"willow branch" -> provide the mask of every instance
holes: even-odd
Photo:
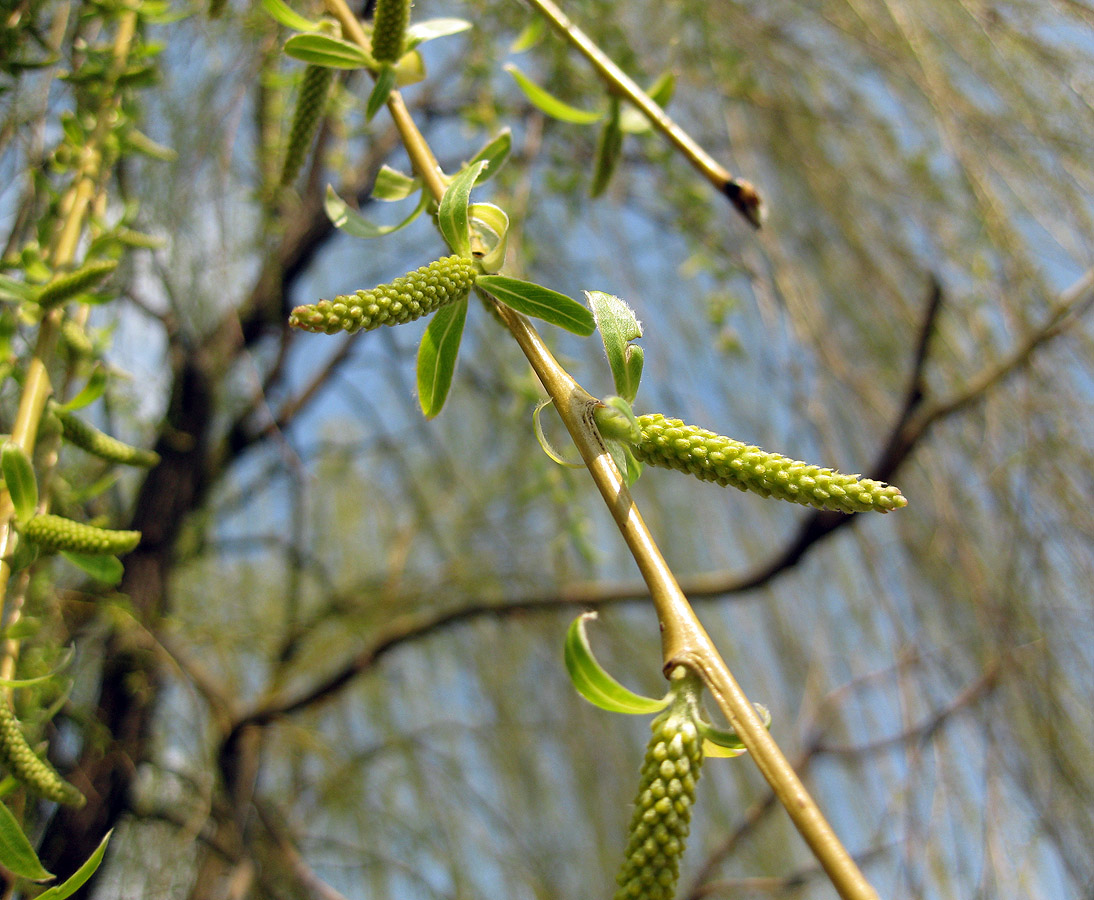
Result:
[[[710,183],[730,200],[741,215],[755,228],[759,228],[764,217],[763,202],[755,187],[748,181],[734,177],[726,168],[716,161],[595,44],[585,33],[550,0],[526,0],[529,6],[542,15],[560,35],[588,60],[613,93],[624,97],[644,115],[654,128],[661,132]]]
[[[75,258],[84,225],[102,173],[102,149],[115,121],[110,113],[121,101],[109,90],[95,120],[95,126],[82,152],[74,181],[61,203],[65,217],[51,247],[50,258],[52,269],[57,271],[71,264]],[[46,404],[53,391],[47,365],[52,358],[64,312],[58,307],[46,313],[40,322],[33,353],[29,361],[10,440],[32,457]],[[8,592],[12,572],[8,559],[13,549],[12,506],[6,486],[0,493],[0,599],[7,607],[6,625],[10,628],[21,616],[26,579],[21,579],[14,592]],[[112,63],[107,79],[115,82],[123,70],[136,33],[137,13],[129,9],[120,18],[112,49]],[[9,639],[4,642],[4,657],[0,664],[0,678],[12,679],[19,646],[17,641]],[[49,501],[43,496],[42,509]]]

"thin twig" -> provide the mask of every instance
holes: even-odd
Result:
[[[615,94],[623,96],[641,112],[655,128],[659,130],[712,185],[727,197],[746,220],[755,228],[760,228],[764,217],[763,201],[755,187],[748,181],[734,177],[727,169],[717,162],[624,72],[570,19],[550,0],[525,0],[528,4],[545,18],[554,29],[586,58]]]

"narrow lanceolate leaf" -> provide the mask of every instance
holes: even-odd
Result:
[[[645,463],[684,471],[700,479],[817,508],[848,513],[870,511],[886,512],[904,507],[907,501],[897,488],[884,483],[793,460],[740,442],[659,414],[638,416],[643,438],[634,445],[636,458]]]
[[[479,277],[477,285],[506,305],[526,315],[538,318],[582,336],[588,336],[596,329],[592,313],[585,307],[570,297],[540,285],[503,275],[484,275]]]
[[[417,359],[417,383],[420,407],[426,418],[433,418],[440,413],[450,389],[458,356],[467,309],[467,300],[465,299],[441,309],[429,324],[420,344]]]
[[[469,21],[457,18],[435,18],[416,23],[408,27],[405,34],[405,44],[407,50],[411,50],[425,42],[469,30],[472,26]]]
[[[16,519],[21,522],[29,520],[34,514],[38,503],[38,489],[33,466],[26,451],[21,447],[9,441],[5,443],[0,454],[0,464],[5,484],[14,508]]]
[[[94,555],[120,555],[132,551],[140,541],[140,531],[104,529],[51,514],[40,514],[31,518],[21,529],[26,539],[45,551],[70,551],[76,553]]]
[[[281,186],[288,186],[294,183],[312,144],[318,125],[325,110],[334,73],[332,69],[324,66],[308,65],[304,72],[291,126],[289,139],[280,179]]]
[[[494,138],[490,141],[471,159],[469,165],[482,161],[486,162],[486,167],[482,169],[476,180],[476,184],[480,184],[495,176],[506,162],[510,154],[512,143],[511,132],[509,128],[505,128]]]
[[[50,888],[38,895],[37,900],[66,900],[84,885],[96,871],[102,862],[112,831],[108,831],[92,855],[62,884]]]
[[[457,174],[447,188],[438,206],[437,223],[443,237],[454,253],[467,257],[471,256],[468,209],[470,193],[480,174],[487,164],[487,160],[479,160],[468,165]]]
[[[0,865],[18,876],[39,882],[50,880],[53,876],[43,867],[28,839],[15,818],[5,805],[0,802]]]
[[[386,201],[395,201],[404,199],[422,187],[422,181],[418,178],[409,176],[390,167],[385,164],[381,168],[376,177],[371,193],[374,199]],[[333,189],[328,185],[328,197],[333,193]]]
[[[690,816],[703,757],[702,744],[695,722],[695,705],[686,690],[673,691],[671,706],[651,723],[652,736],[647,748],[629,830],[623,865],[616,879],[618,887],[613,900],[672,900],[679,873],[679,867],[690,825]]]
[[[310,20],[298,14],[282,0],[262,0],[263,9],[277,21],[286,27],[296,31],[305,32],[312,31],[319,27],[319,23]]]
[[[415,220],[428,205],[429,195],[423,191],[418,203],[405,219],[393,225],[378,225],[366,219],[350,207],[334,190],[332,186],[328,185],[324,202],[325,210],[332,223],[337,228],[352,236],[368,239],[380,237],[399,231]],[[396,199],[391,196],[377,199]]]
[[[638,389],[643,367],[644,355],[642,348],[629,343],[643,336],[641,325],[631,308],[619,298],[601,291],[585,291],[586,296],[604,345],[618,395],[628,402],[633,402]]]
[[[64,438],[74,445],[104,460],[121,464],[143,467],[150,467],[159,463],[159,454],[149,450],[133,447],[106,434],[73,414],[53,404],[53,410],[61,422]]]
[[[379,110],[384,106],[396,85],[397,75],[395,68],[391,66],[383,66],[377,76],[366,104],[365,117],[367,121],[371,121]]]
[[[61,555],[69,562],[90,577],[107,585],[115,586],[120,583],[124,573],[124,567],[118,558],[112,555],[79,553],[67,551],[61,551]]]
[[[575,689],[592,704],[610,712],[633,714],[647,714],[663,710],[669,702],[667,698],[656,700],[636,694],[619,683],[599,664],[592,652],[586,632],[586,622],[596,618],[596,613],[590,612],[577,617],[568,629],[564,647],[564,662]]]
[[[72,785],[64,781],[51,765],[37,755],[29,745],[7,700],[0,696],[0,764],[17,780],[33,791],[46,799],[65,805],[80,807],[86,802],[82,794]]]
[[[353,332],[408,322],[465,299],[476,279],[476,270],[471,259],[453,255],[439,259],[391,282],[374,288],[295,308],[289,319],[290,326],[313,332],[333,334],[339,331]]]
[[[590,186],[590,196],[594,198],[600,196],[605,191],[616,168],[621,155],[623,134],[620,123],[620,100],[614,96],[610,100],[609,116],[602,126],[598,138],[593,177]]]
[[[102,260],[89,263],[76,270],[57,277],[42,287],[35,298],[41,306],[48,306],[63,302],[78,294],[85,292],[96,286],[117,267],[117,262],[112,260]]]
[[[410,16],[411,0],[376,0],[372,38],[372,54],[377,62],[392,64],[398,61],[404,52],[406,44],[406,32]]]
[[[375,60],[356,44],[325,34],[308,33],[295,35],[286,42],[284,49],[286,54],[309,64],[343,69],[375,68]]]
[[[553,118],[573,124],[588,125],[599,121],[604,115],[602,111],[589,111],[574,107],[554,96],[531,80],[515,65],[509,64],[503,66],[513,77],[522,91],[531,103],[543,112]]]

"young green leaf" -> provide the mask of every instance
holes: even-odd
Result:
[[[420,178],[408,176],[384,164],[381,168],[375,180],[371,194],[374,199],[384,201],[395,201],[404,199],[422,187]],[[334,190],[328,187],[328,197]],[[330,206],[328,205],[328,216],[330,213]]]
[[[546,30],[545,21],[542,17],[537,15],[530,20],[510,46],[510,52],[514,54],[520,53],[530,49],[540,42]]]
[[[0,454],[0,463],[5,483],[15,511],[15,518],[20,522],[28,521],[34,516],[38,502],[38,489],[33,466],[27,453],[23,448],[9,441],[5,443]]]
[[[89,554],[67,551],[61,551],[61,555],[72,564],[91,577],[107,585],[115,586],[120,583],[124,572],[123,563],[115,556],[111,555]]]
[[[586,631],[586,622],[597,617],[596,612],[586,612],[576,618],[567,631],[564,648],[564,663],[576,690],[589,702],[607,711],[628,714],[647,714],[665,709],[669,702],[669,696],[656,700],[632,692],[617,681],[602,668],[591,651]]]
[[[735,757],[747,752],[743,743],[736,732],[728,729],[721,729],[700,718],[695,721],[699,735],[703,738],[703,756],[726,758]],[[772,719],[770,712],[764,705],[754,702],[754,706],[764,723],[765,727],[770,727]]]
[[[504,264],[507,245],[509,222],[507,214],[498,206],[488,203],[476,203],[469,206],[469,216],[477,239],[474,243],[481,244],[482,256],[478,259],[485,273],[496,273]],[[476,251],[481,248],[475,246]]]
[[[643,336],[642,328],[634,313],[626,303],[613,295],[598,291],[586,291],[585,294],[603,341],[617,392],[626,402],[634,402],[643,369],[644,350],[629,343]]]
[[[281,25],[298,32],[310,32],[319,27],[319,23],[310,20],[295,12],[282,0],[262,0],[263,9]]]
[[[109,831],[104,837],[92,855],[73,875],[60,885],[52,887],[37,896],[36,900],[66,900],[86,883],[98,868],[101,863],[113,831]]]
[[[92,370],[85,385],[78,394],[66,403],[60,406],[61,410],[72,411],[84,408],[94,402],[104,393],[107,382],[107,375],[103,366],[97,364]]]
[[[473,26],[469,21],[457,18],[436,18],[414,23],[407,28],[405,34],[405,48],[408,52],[423,43],[434,39],[452,35],[468,30]]]
[[[600,120],[605,114],[601,111],[589,111],[574,107],[555,97],[527,77],[513,63],[503,66],[513,77],[522,91],[531,103],[547,115],[565,122],[580,125],[590,125]]]
[[[5,805],[0,804],[0,865],[18,876],[37,882],[47,881],[54,878],[42,865],[25,834],[12,814]]]
[[[417,357],[417,382],[420,406],[426,418],[433,418],[440,413],[450,389],[458,355],[468,305],[466,298],[448,306],[442,307],[432,318],[422,338]]]
[[[641,134],[649,131],[653,128],[645,115],[636,108],[627,104],[622,111],[620,125],[625,133]],[[659,106],[663,108],[670,102],[675,86],[675,80],[672,72],[665,72],[646,91],[647,95]]]
[[[334,190],[332,186],[328,185],[324,203],[326,213],[335,227],[353,236],[361,238],[375,238],[396,232],[413,222],[424,210],[428,204],[428,197],[424,192],[416,206],[406,218],[397,224],[385,226],[376,225],[363,217],[349,206]]]
[[[390,65],[383,65],[380,69],[366,104],[365,118],[370,122],[377,112],[383,107],[395,86],[396,74],[394,67]]]
[[[580,459],[576,461],[567,461],[548,439],[544,431],[542,421],[542,410],[549,405],[553,405],[553,401],[549,398],[538,403],[533,412],[533,422],[534,434],[544,453],[554,462],[565,467],[576,469],[584,468],[584,463]]]
[[[480,184],[495,176],[506,162],[511,151],[512,142],[510,129],[506,127],[494,138],[490,141],[471,159],[469,165],[483,160],[488,164],[481,172],[476,180],[476,184]]]
[[[452,180],[440,202],[438,210],[438,226],[446,242],[454,253],[467,257],[471,256],[468,209],[470,192],[483,168],[487,165],[486,160],[479,160],[462,169]]]
[[[630,445],[623,441],[613,438],[604,438],[605,445],[608,449],[617,468],[622,476],[627,487],[632,486],[638,479],[642,472],[642,465],[635,457]]]
[[[620,113],[621,105],[618,97],[611,96],[609,116],[602,126],[598,138],[593,177],[589,191],[591,197],[598,197],[605,191],[616,168],[621,155],[623,135],[620,125]]]
[[[283,49],[287,55],[310,64],[340,69],[375,68],[377,64],[373,58],[356,44],[324,34],[309,33],[293,35],[286,43]]]
[[[30,301],[37,293],[37,288],[22,281],[16,280],[4,275],[0,275],[0,301],[15,302]]]
[[[589,336],[595,329],[595,320],[588,309],[570,297],[537,284],[502,275],[482,275],[475,283],[506,305],[523,314],[538,318],[582,336]]]

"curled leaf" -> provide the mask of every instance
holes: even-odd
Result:
[[[586,632],[586,622],[597,617],[595,612],[587,612],[576,618],[567,631],[564,649],[565,665],[576,690],[589,702],[607,711],[629,714],[646,714],[663,710],[668,706],[671,696],[656,700],[639,695],[624,687],[602,668],[591,651]]]
[[[541,413],[546,406],[553,405],[553,400],[547,399],[538,403],[533,413],[533,425],[536,438],[545,454],[557,464],[570,468],[583,468],[583,462],[566,460],[554,447],[547,438],[542,428]]]
[[[503,68],[511,74],[524,94],[532,104],[549,116],[572,124],[589,125],[599,121],[604,115],[602,111],[589,111],[574,107],[554,96],[531,80],[515,65],[508,64]]]

